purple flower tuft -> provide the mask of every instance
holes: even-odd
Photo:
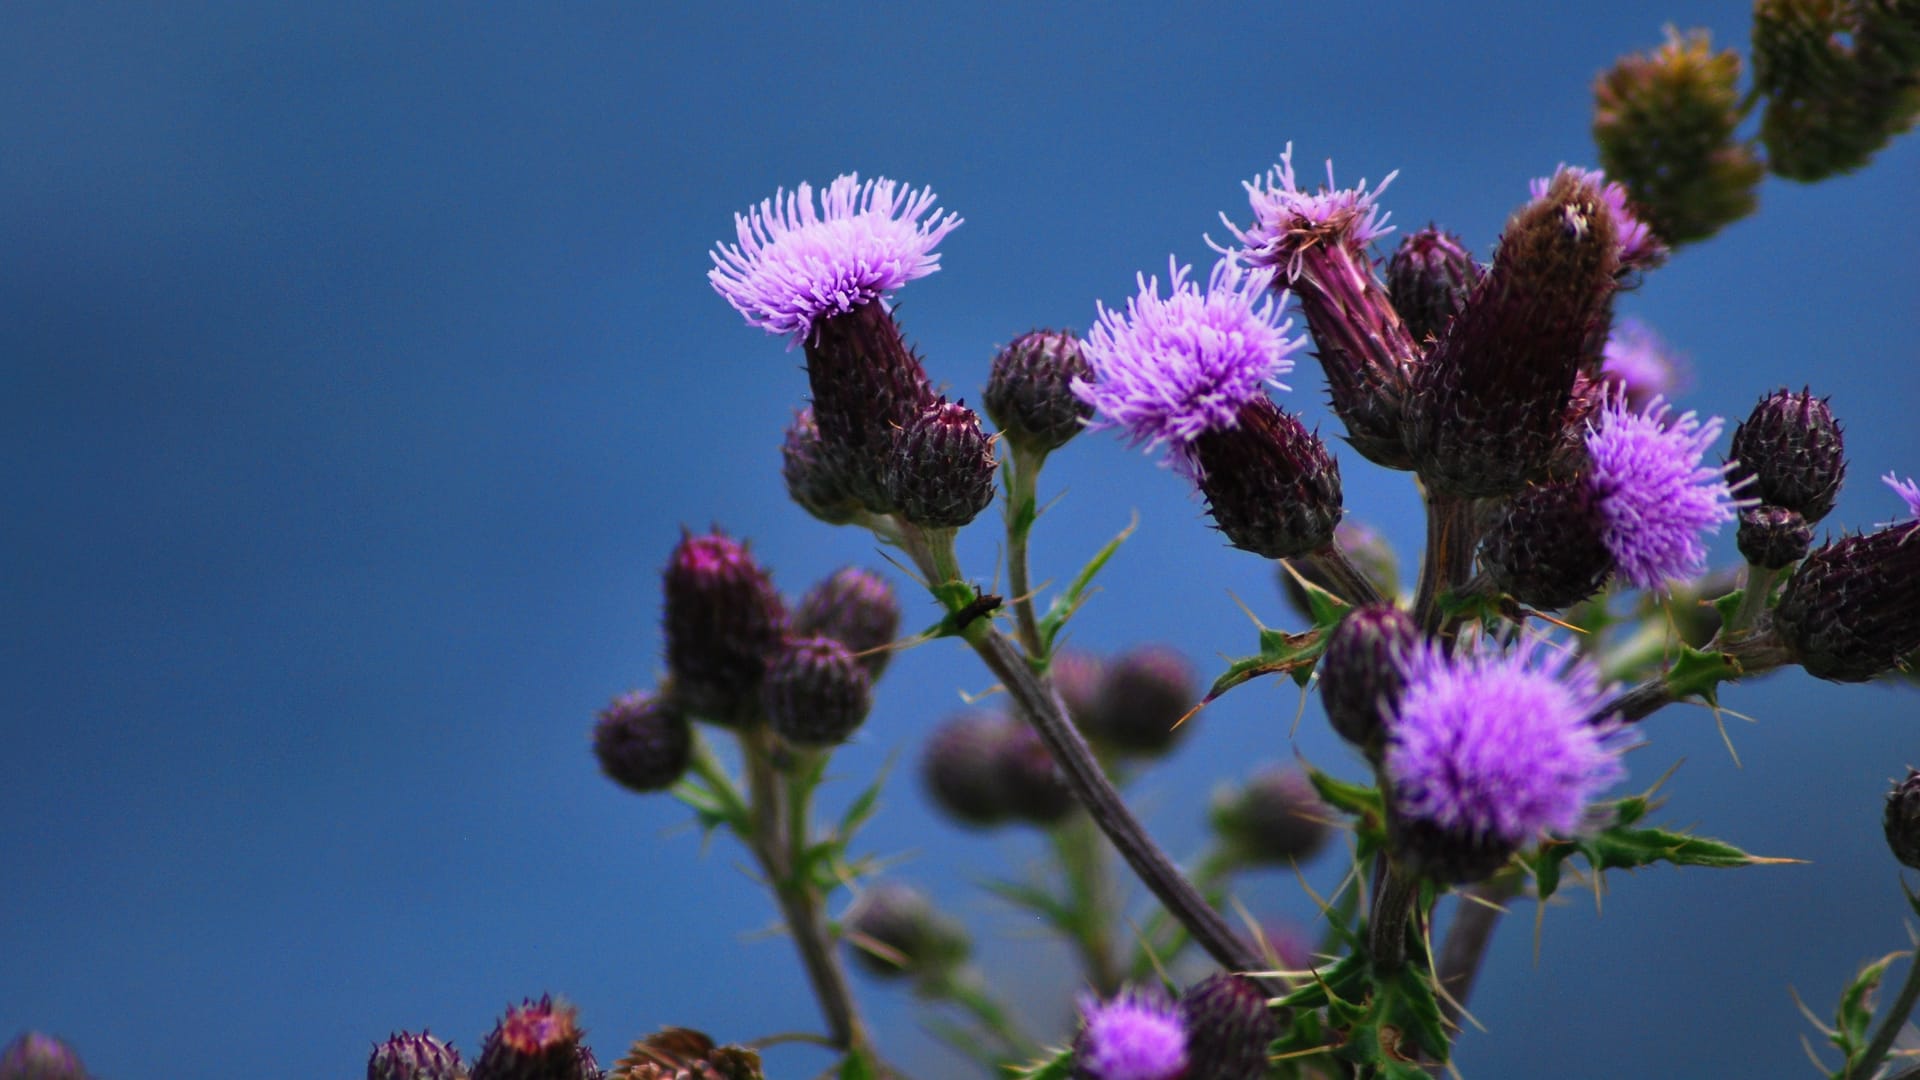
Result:
[[[1619,262],[1623,271],[1655,267],[1664,262],[1670,250],[1628,208],[1628,193],[1624,185],[1616,181],[1608,181],[1603,170],[1582,168],[1561,164],[1554,174],[1571,173],[1596,188],[1613,215],[1616,230]],[[1546,196],[1554,177],[1541,177],[1530,181],[1530,193],[1536,201]]]
[[[1436,642],[1419,645],[1408,653],[1406,683],[1392,719],[1384,766],[1392,780],[1396,812],[1446,831],[1518,846],[1549,830],[1565,834],[1578,829],[1591,799],[1625,774],[1617,756],[1626,743],[1607,725],[1592,725],[1586,718],[1602,697],[1596,669],[1556,649],[1540,649],[1541,639],[1528,639],[1509,649],[1487,644],[1450,656]]]
[[[1896,474],[1891,471],[1881,479],[1906,502],[1911,517],[1920,518],[1920,484],[1910,477],[1903,483],[1898,480]],[[1890,522],[1885,525],[1901,524],[1898,522]]]
[[[1615,324],[1603,348],[1602,375],[1605,382],[1623,387],[1630,407],[1642,408],[1655,397],[1667,397],[1682,387],[1686,381],[1684,360],[1651,328],[1637,319],[1625,317]]]
[[[1268,384],[1292,369],[1291,354],[1303,345],[1302,339],[1286,337],[1292,321],[1281,317],[1286,294],[1263,296],[1272,280],[1269,272],[1248,271],[1230,256],[1215,264],[1204,292],[1188,278],[1192,267],[1170,264],[1170,295],[1161,297],[1158,279],[1138,276],[1139,292],[1121,313],[1100,305],[1098,319],[1083,346],[1096,378],[1074,380],[1073,392],[1099,412],[1091,427],[1125,427],[1134,445],[1176,444],[1175,464],[1186,464],[1185,446],[1208,429],[1235,427],[1239,410]]]
[[[1084,1025],[1074,1047],[1075,1076],[1091,1080],[1181,1080],[1188,1067],[1187,1033],[1179,1007],[1156,996],[1130,990],[1104,1003],[1088,997],[1081,1000]]]
[[[1603,410],[1585,438],[1592,469],[1588,479],[1606,524],[1601,537],[1614,557],[1620,575],[1637,587],[1655,589],[1702,572],[1707,555],[1701,535],[1734,518],[1742,502],[1733,498],[1726,477],[1729,466],[1703,466],[1702,457],[1722,431],[1723,421],[1715,416],[1703,423],[1690,411],[1668,420],[1669,406],[1656,397],[1643,412],[1632,412],[1624,400],[1616,396]]]
[[[932,249],[963,220],[935,209],[935,193],[925,188],[916,190],[881,177],[861,183],[855,173],[837,177],[822,193],[817,212],[812,185],[802,182],[794,193],[783,190],[736,218],[738,245],[720,244],[710,254],[716,266],[707,274],[714,288],[750,323],[797,340],[806,337],[816,320],[876,302],[904,284],[937,271],[939,258]]]
[[[1382,183],[1368,192],[1364,178],[1355,188],[1341,189],[1335,184],[1331,159],[1327,163],[1327,185],[1316,193],[1306,193],[1296,183],[1289,142],[1279,161],[1263,176],[1244,183],[1255,218],[1253,225],[1243,231],[1222,214],[1223,222],[1244,247],[1244,258],[1250,266],[1284,268],[1288,281],[1299,275],[1303,253],[1309,245],[1334,241],[1359,250],[1392,230],[1385,222],[1390,215],[1380,211],[1376,200],[1398,173],[1390,173]]]

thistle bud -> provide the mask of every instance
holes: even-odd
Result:
[[[684,774],[691,759],[692,737],[690,722],[669,698],[634,691],[617,699],[601,711],[593,732],[593,750],[603,772],[611,779],[634,792],[647,793],[668,788]]]
[[[1294,558],[1317,551],[1329,543],[1343,512],[1339,467],[1317,435],[1309,433],[1296,417],[1286,414],[1262,394],[1241,407],[1236,426],[1206,430],[1191,445],[1200,487],[1217,526],[1235,547],[1270,558]]]
[[[388,1040],[375,1046],[367,1065],[367,1080],[454,1080],[465,1075],[457,1049],[424,1031],[419,1033],[403,1032],[391,1035]],[[6,1076],[5,1070],[0,1070],[0,1076]]]
[[[1920,771],[1910,768],[1905,779],[1895,784],[1886,799],[1883,820],[1884,833],[1890,849],[1902,864],[1911,868],[1920,869]]]
[[[1591,486],[1583,481],[1549,483],[1532,487],[1513,497],[1501,519],[1488,531],[1482,546],[1482,564],[1496,585],[1522,604],[1548,611],[1569,607],[1600,591],[1614,567],[1614,558],[1603,537],[1607,522]]]
[[[1032,331],[1015,339],[994,356],[984,398],[985,409],[1001,433],[1014,445],[1043,455],[1057,449],[1077,435],[1093,415],[1093,407],[1071,391],[1073,380],[1093,381],[1093,372],[1075,335],[1062,331]]]
[[[1805,556],[1811,546],[1812,530],[1799,513],[1778,506],[1763,505],[1742,510],[1736,538],[1738,549],[1749,564],[1768,570],[1778,570],[1791,565]]]
[[[829,525],[842,525],[853,521],[863,509],[842,469],[842,464],[822,442],[811,407],[799,411],[787,429],[782,448],[782,473],[790,498],[815,518]]]
[[[1373,527],[1346,518],[1335,529],[1335,543],[1352,564],[1375,588],[1382,596],[1394,597],[1399,591],[1398,560],[1389,541]],[[1343,591],[1324,572],[1319,561],[1310,559],[1293,560],[1277,572],[1284,595],[1297,614],[1309,621],[1313,621],[1314,613],[1306,591],[1295,576],[1339,596]]]
[[[1831,511],[1846,472],[1842,430],[1824,399],[1814,399],[1808,389],[1795,393],[1783,388],[1762,398],[1747,420],[1735,429],[1729,449],[1733,485],[1752,484],[1740,490],[1766,504],[1796,511],[1809,526],[1817,523]]]
[[[885,978],[901,976],[937,977],[965,960],[970,947],[964,928],[939,914],[924,893],[904,883],[883,881],[866,888],[847,915],[844,923],[853,936],[847,940],[855,962],[874,976]]]
[[[912,524],[927,528],[956,528],[966,525],[993,500],[996,463],[989,439],[981,429],[977,415],[962,404],[939,400],[922,409],[897,437],[887,469],[887,491],[900,516]]]
[[[937,727],[926,742],[922,760],[922,780],[930,796],[941,809],[963,824],[978,827],[995,825],[1005,820],[1009,812],[1002,790],[998,748],[1004,737],[1006,720],[995,713],[973,712],[950,718]]]
[[[893,642],[900,626],[901,610],[892,586],[875,572],[846,566],[814,586],[803,598],[792,616],[792,633],[797,636],[824,636],[838,641],[864,664],[873,679],[877,680],[892,656],[886,647]]]
[[[1411,616],[1396,606],[1387,604],[1357,608],[1350,612],[1333,631],[1318,666],[1321,695],[1332,728],[1345,740],[1375,757],[1384,734],[1384,720],[1397,703],[1404,681],[1401,660],[1422,638]]]
[[[1482,269],[1456,235],[1431,226],[1405,237],[1386,266],[1386,284],[1393,303],[1413,340],[1420,343],[1437,338],[1464,306],[1467,297],[1482,275]]]
[[[1147,645],[1130,651],[1108,664],[1092,714],[1097,718],[1089,738],[1123,754],[1155,757],[1170,750],[1192,723],[1180,723],[1199,698],[1193,668],[1180,653],[1167,646]]]
[[[780,736],[796,746],[825,747],[841,743],[861,725],[872,706],[871,680],[866,668],[840,643],[829,637],[788,638],[769,665],[763,685],[763,706],[768,722]]]
[[[1244,976],[1221,972],[1187,988],[1180,1001],[1188,1036],[1189,1077],[1217,1080],[1263,1080],[1268,1070],[1267,1046],[1280,1035],[1279,1024],[1258,985]]]
[[[486,1038],[470,1080],[598,1080],[600,1073],[591,1051],[582,1044],[583,1031],[577,1025],[577,1009],[544,995],[538,1002],[528,999],[520,1006],[510,1008]]]
[[[887,471],[897,435],[937,399],[919,361],[906,346],[890,312],[880,303],[868,303],[844,313],[817,320],[804,344],[814,413],[822,446],[853,497],[874,513],[891,513],[895,508],[887,490]]]
[[[997,747],[996,768],[998,783],[1007,814],[1014,819],[1037,825],[1052,825],[1064,819],[1078,804],[1062,772],[1044,743],[1029,725],[1012,718],[1005,718]]]
[[[1893,668],[1900,659],[1920,647],[1920,531],[1910,522],[1865,535],[1845,537],[1812,550],[1794,573],[1774,610],[1774,626],[1798,662],[1814,676],[1836,682],[1867,681]]]
[[[0,1080],[88,1080],[89,1075],[76,1052],[60,1039],[35,1031],[27,1031],[14,1038],[0,1053]]]
[[[1065,707],[1069,717],[1085,736],[1091,739],[1098,728],[1098,695],[1106,666],[1097,655],[1079,650],[1063,650],[1053,653],[1048,671],[1049,681]]]
[[[1214,800],[1211,812],[1212,825],[1238,859],[1249,865],[1267,864],[1284,865],[1307,861],[1324,847],[1332,832],[1329,822],[1331,811],[1321,800],[1310,779],[1300,769],[1272,765],[1256,773],[1242,789],[1221,791]]]
[[[745,545],[719,532],[703,536],[684,535],[672,554],[663,575],[664,610],[663,623],[667,662],[677,697],[697,717],[720,724],[739,724],[752,719],[768,657],[778,647],[785,623],[784,606],[766,571],[755,562]]]

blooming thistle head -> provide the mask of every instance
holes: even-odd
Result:
[[[1596,189],[1613,217],[1620,272],[1624,273],[1660,266],[1666,259],[1670,251],[1632,211],[1628,206],[1629,193],[1622,183],[1608,180],[1603,170],[1582,168],[1561,164],[1553,176],[1532,179],[1529,190],[1535,200],[1544,197],[1555,180],[1562,174],[1571,174]]]
[[[1658,589],[1701,572],[1707,556],[1701,535],[1734,518],[1741,503],[1733,498],[1727,478],[1728,466],[1704,466],[1703,457],[1722,431],[1723,423],[1717,416],[1702,423],[1692,411],[1668,419],[1669,406],[1657,398],[1642,412],[1631,411],[1625,401],[1617,397],[1606,406],[1585,439],[1592,468],[1586,480],[1597,499],[1604,528],[1601,535],[1621,575],[1636,587]]]
[[[1614,324],[1603,348],[1601,374],[1603,381],[1621,387],[1630,407],[1637,409],[1644,408],[1654,397],[1667,397],[1684,386],[1686,379],[1685,360],[1645,323],[1628,316]]]
[[[1568,834],[1580,829],[1592,798],[1624,775],[1617,756],[1625,744],[1615,730],[1587,719],[1603,697],[1596,669],[1532,638],[1505,647],[1484,643],[1450,655],[1438,642],[1419,645],[1407,653],[1406,681],[1391,718],[1384,766],[1391,783],[1397,853],[1418,871],[1454,884],[1479,879],[1498,869],[1514,851],[1547,831]]]
[[[1910,477],[1903,482],[1899,480],[1894,472],[1890,472],[1881,478],[1907,505],[1909,514],[1913,518],[1920,519],[1920,484]],[[1902,523],[1896,521],[1885,524],[1889,526]]]
[[[791,193],[783,189],[744,214],[735,214],[738,244],[719,244],[710,254],[715,265],[708,275],[713,288],[751,324],[796,340],[805,338],[818,320],[877,302],[908,282],[939,270],[935,246],[963,220],[953,214],[937,211],[931,189],[913,189],[882,177],[861,182],[856,174],[844,174],[827,185],[816,209],[813,186],[803,182]]]
[[[1369,192],[1363,178],[1355,188],[1337,188],[1330,159],[1327,163],[1327,184],[1311,194],[1298,187],[1291,161],[1292,143],[1288,143],[1278,162],[1263,176],[1244,183],[1255,222],[1243,231],[1223,215],[1223,221],[1243,246],[1245,262],[1254,267],[1272,267],[1282,270],[1289,282],[1301,273],[1305,252],[1318,245],[1337,244],[1358,252],[1394,228],[1385,224],[1390,214],[1381,212],[1377,199],[1397,175],[1397,169]]]
[[[1074,1043],[1073,1076],[1078,1080],[1185,1080],[1189,1066],[1186,1025],[1179,1007],[1155,994],[1139,991],[1125,991],[1105,1003],[1089,997],[1081,999],[1082,1028]]]

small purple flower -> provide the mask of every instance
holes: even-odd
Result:
[[[1414,647],[1405,663],[1406,681],[1391,721],[1385,760],[1398,814],[1447,831],[1518,847],[1548,830],[1568,835],[1580,827],[1590,800],[1625,774],[1617,755],[1626,744],[1610,726],[1589,724],[1586,717],[1603,699],[1595,668],[1533,638],[1507,648],[1484,643],[1450,657],[1437,642]]]
[[[1910,477],[1903,483],[1899,481],[1895,473],[1891,471],[1881,479],[1906,502],[1910,516],[1920,519],[1920,484]],[[1885,525],[1901,524],[1899,522],[1890,522]]]
[[[861,183],[855,173],[837,177],[822,193],[817,212],[812,185],[802,182],[794,193],[783,190],[736,218],[738,245],[720,244],[710,254],[716,266],[707,274],[714,288],[752,324],[797,340],[806,337],[817,319],[847,312],[881,299],[907,282],[938,271],[939,256],[932,249],[963,220],[935,209],[935,194],[926,188],[916,190],[881,177]]]
[[[1668,397],[1686,382],[1684,360],[1653,329],[1637,319],[1625,317],[1615,324],[1603,348],[1602,373],[1603,381],[1623,387],[1630,407],[1642,408],[1655,397]]]
[[[1128,990],[1104,1004],[1090,997],[1081,999],[1081,1009],[1084,1020],[1074,1051],[1075,1076],[1091,1080],[1181,1080],[1188,1067],[1187,1031],[1178,1006],[1149,994]]]
[[[1337,188],[1330,158],[1327,163],[1327,183],[1321,190],[1308,194],[1297,185],[1291,159],[1292,143],[1288,143],[1279,161],[1265,175],[1243,183],[1256,220],[1244,232],[1223,214],[1221,219],[1244,248],[1244,257],[1250,266],[1284,268],[1288,281],[1298,276],[1306,247],[1331,240],[1358,250],[1393,230],[1377,203],[1378,197],[1398,174],[1393,172],[1369,192],[1364,178],[1355,188]]]
[[[1602,537],[1623,577],[1638,588],[1659,589],[1672,580],[1689,578],[1703,571],[1707,553],[1701,535],[1734,518],[1744,502],[1733,498],[1726,476],[1729,466],[1702,465],[1704,455],[1721,433],[1724,422],[1715,416],[1702,423],[1691,410],[1669,421],[1669,406],[1657,397],[1641,412],[1635,412],[1617,395],[1603,409],[1585,439],[1592,468],[1587,480],[1597,498],[1605,526]]]
[[[1628,193],[1624,185],[1616,181],[1608,181],[1603,170],[1582,168],[1561,164],[1554,175],[1569,172],[1595,187],[1612,213],[1616,229],[1619,260],[1623,271],[1656,267],[1666,260],[1669,250],[1652,232],[1649,227],[1632,213],[1627,205]],[[1530,183],[1531,196],[1537,200],[1545,196],[1551,185],[1553,177],[1534,178]]]
[[[1269,383],[1293,369],[1291,354],[1303,345],[1302,339],[1286,337],[1292,321],[1280,317],[1287,296],[1267,294],[1271,273],[1247,270],[1230,256],[1215,264],[1204,292],[1188,278],[1192,268],[1170,262],[1170,294],[1162,297],[1158,279],[1138,275],[1139,292],[1121,313],[1100,305],[1098,319],[1083,346],[1096,378],[1074,380],[1073,392],[1099,412],[1091,427],[1124,427],[1135,445],[1176,444],[1175,463],[1185,462],[1184,447],[1208,429],[1235,427],[1239,410]]]

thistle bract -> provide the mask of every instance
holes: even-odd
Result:
[[[1190,1075],[1185,1021],[1178,1007],[1153,994],[1140,991],[1127,991],[1104,1003],[1088,997],[1081,1000],[1082,1026],[1073,1046],[1073,1075],[1076,1080],[1185,1080]]]
[[[856,962],[875,976],[888,978],[906,975],[929,975],[941,972],[964,960],[969,948],[964,932],[939,915],[925,894],[910,885],[891,880],[878,882],[864,890],[845,918],[846,927],[865,941],[849,940],[849,948]]]
[[[1727,482],[1727,466],[1705,466],[1702,459],[1723,428],[1718,417],[1702,422],[1691,411],[1669,420],[1668,407],[1657,399],[1643,412],[1633,412],[1617,397],[1604,411],[1585,439],[1592,468],[1587,480],[1606,526],[1601,535],[1622,577],[1640,588],[1659,589],[1702,572],[1707,557],[1703,536],[1733,518],[1738,505]]]
[[[1265,995],[1253,981],[1238,974],[1220,973],[1194,984],[1183,993],[1180,1004],[1188,1032],[1189,1077],[1217,1080],[1260,1080],[1267,1075],[1267,1047],[1280,1034],[1278,1021],[1268,1007]]]
[[[1211,814],[1213,825],[1237,857],[1251,864],[1269,863],[1283,866],[1310,859],[1323,848],[1331,835],[1332,810],[1323,803],[1309,778],[1300,769],[1273,765],[1256,773],[1242,788],[1217,796]]]
[[[1020,335],[994,356],[983,399],[986,411],[1002,434],[1014,444],[1043,454],[1056,450],[1077,435],[1093,416],[1093,406],[1072,392],[1073,382],[1094,376],[1077,337],[1069,332],[1042,330]]]
[[[1405,679],[1405,661],[1422,637],[1410,614],[1393,604],[1358,607],[1345,616],[1332,633],[1317,668],[1321,698],[1332,728],[1345,740],[1374,757],[1384,734],[1384,719],[1396,707]]]
[[[591,1051],[582,1044],[583,1033],[577,1023],[577,1009],[545,995],[537,1001],[529,999],[507,1011],[487,1037],[473,1069],[471,1080],[598,1080],[600,1073]]]
[[[456,1080],[464,1074],[458,1049],[424,1031],[419,1033],[399,1032],[374,1048],[367,1065],[367,1080]],[[0,1069],[0,1076],[7,1075]]]
[[[905,521],[927,528],[957,528],[968,523],[992,502],[997,462],[976,414],[962,404],[939,401],[925,406],[905,427],[894,441],[886,472],[887,499]]]
[[[1837,682],[1861,682],[1885,673],[1920,646],[1920,521],[1899,522],[1867,535],[1845,537],[1813,549],[1793,573],[1774,611],[1774,625],[1798,662],[1814,676]],[[1894,483],[1895,490],[1905,498],[1908,491]]]
[[[1479,265],[1457,235],[1431,226],[1406,236],[1387,263],[1386,284],[1394,305],[1415,343],[1436,339],[1464,306],[1467,297],[1483,273]]]
[[[685,535],[673,551],[663,575],[663,629],[667,663],[676,697],[699,718],[723,724],[739,724],[753,715],[768,658],[778,646],[785,626],[785,607],[767,572],[757,564],[744,544],[718,532],[702,536]]]
[[[788,638],[771,659],[763,684],[763,704],[768,724],[791,744],[809,747],[831,746],[847,739],[863,722],[872,706],[871,680],[866,668],[839,642],[826,636]]]
[[[1746,421],[1737,426],[1730,442],[1729,453],[1732,477],[1751,486],[1747,493],[1768,504],[1796,511],[1810,525],[1820,522],[1832,508],[1846,472],[1843,435],[1825,400],[1814,398],[1807,389],[1797,393],[1782,388],[1760,399]]]
[[[1812,529],[1797,512],[1781,507],[1762,505],[1741,510],[1736,537],[1737,548],[1749,564],[1768,570],[1778,570],[1795,563],[1806,555],[1811,545]]]
[[[1163,645],[1144,645],[1114,659],[1106,665],[1092,712],[1094,718],[1087,736],[1095,742],[1125,754],[1151,756],[1168,752],[1190,725],[1179,723],[1198,699],[1194,669],[1178,651]]]
[[[1235,425],[1204,431],[1190,447],[1190,467],[1215,523],[1233,546],[1271,559],[1294,558],[1320,551],[1331,542],[1344,509],[1339,466],[1316,434],[1308,432],[1300,421],[1261,395],[1241,408]]]
[[[1604,538],[1609,523],[1594,489],[1587,482],[1555,482],[1531,487],[1512,498],[1504,514],[1486,534],[1481,552],[1482,564],[1497,587],[1522,603],[1544,610],[1556,610],[1570,606],[1600,591],[1614,567],[1616,558]]]
[[[863,506],[853,494],[852,484],[843,472],[842,462],[823,442],[811,407],[799,410],[786,432],[782,447],[782,476],[791,499],[815,518],[829,525],[847,524],[855,520]]]

